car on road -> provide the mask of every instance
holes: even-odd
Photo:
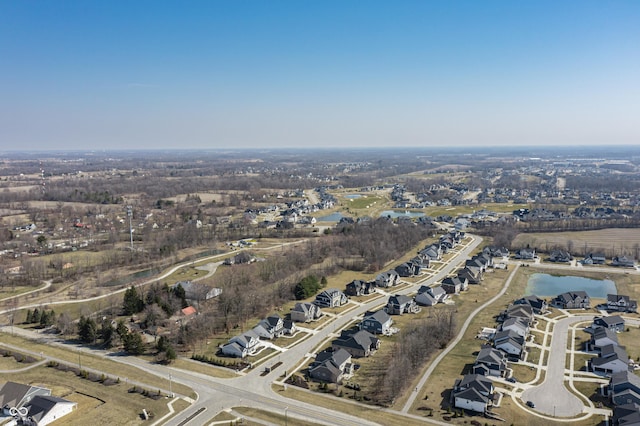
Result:
[[[517,381],[514,377],[510,377],[505,380],[511,383],[516,383]]]
[[[535,404],[532,402],[534,401],[530,401],[530,400],[526,402],[526,405],[531,408],[535,408]]]

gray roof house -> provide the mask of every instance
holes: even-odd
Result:
[[[505,374],[507,367],[507,359],[502,351],[495,349],[488,345],[483,345],[477,356],[471,371],[475,374],[480,374],[484,376],[490,376],[501,377]]]
[[[261,320],[257,326],[253,328],[253,331],[260,337],[267,339],[271,339],[279,337],[284,333],[284,320],[277,314],[273,314],[265,319]]]
[[[311,303],[305,302],[298,302],[291,311],[290,315],[292,321],[301,322],[310,322],[319,319],[323,314],[320,308],[316,305]]]
[[[369,282],[364,281],[360,280],[354,280],[346,285],[345,293],[350,296],[357,296],[368,295],[376,292],[375,281]]]
[[[51,395],[51,391],[45,388],[34,386],[9,381],[0,387],[0,408],[18,408],[23,406],[29,402],[34,397],[38,395],[45,396]]]
[[[640,404],[637,402],[633,402],[620,405],[614,406],[613,414],[612,425],[621,426],[640,426]]]
[[[399,278],[398,273],[394,270],[391,270],[384,272],[377,275],[375,281],[377,287],[388,288],[397,285]]]
[[[437,304],[438,302],[431,294],[425,291],[417,294],[414,299],[417,304],[423,306],[433,306]]]
[[[623,256],[617,256],[613,258],[611,265],[614,266],[623,267],[627,267],[631,268],[635,267],[635,259],[631,257]]]
[[[28,410],[27,414],[27,418],[34,422],[38,426],[45,426],[72,412],[77,407],[77,403],[61,398],[52,396],[36,395],[24,406]]]
[[[336,351],[325,351],[318,353],[315,360],[309,367],[309,375],[312,379],[327,383],[340,383],[344,376],[353,374],[353,366],[351,362],[351,355],[345,349],[339,349]]]
[[[529,332],[529,326],[527,322],[521,318],[507,318],[502,324],[500,329],[503,331],[507,331],[510,330],[514,332],[523,337],[526,337]]]
[[[343,349],[350,353],[354,357],[366,357],[370,355],[379,348],[380,340],[370,333],[364,330],[360,330],[355,332],[345,331],[342,332],[340,337],[336,339],[332,342],[332,346],[333,350]]]
[[[598,327],[592,330],[590,340],[586,344],[586,349],[589,351],[593,351],[600,352],[602,347],[610,345],[619,345],[617,335],[615,331],[608,328]]]
[[[460,379],[456,380],[452,393],[455,407],[482,413],[486,411],[492,403],[493,394],[494,388],[491,380],[481,375],[475,374],[469,374]]]
[[[598,357],[591,358],[589,361],[589,367],[590,371],[607,375],[624,371],[628,371],[629,365],[629,358],[624,348],[616,345],[606,345],[601,348],[601,351]]]
[[[343,292],[335,288],[323,290],[320,294],[319,293],[316,297],[314,304],[320,307],[327,308],[340,307],[348,302],[348,298]]]
[[[626,312],[637,312],[637,300],[631,300],[629,296],[625,295],[611,294],[607,294],[607,310],[611,311]]]
[[[566,292],[559,295],[554,298],[552,302],[553,305],[563,309],[581,309],[590,308],[590,299],[588,295],[585,291],[576,291],[572,292]]]
[[[633,373],[628,371],[623,371],[616,373],[612,373],[607,390],[613,404],[617,405],[626,404],[624,403],[632,402],[640,404],[640,377]]]
[[[618,315],[613,315],[615,316],[595,317],[591,326],[592,329],[595,329],[599,327],[607,328],[615,331],[620,332],[624,331],[625,325],[625,321],[622,317]]]
[[[476,266],[467,266],[457,271],[457,275],[460,280],[467,280],[468,284],[480,284],[483,278],[483,274],[481,268]]]
[[[250,330],[242,334],[232,337],[227,344],[226,344],[220,349],[224,355],[242,358],[253,354],[260,342],[259,336],[252,330]]]
[[[389,333],[393,321],[389,314],[383,310],[377,310],[379,311],[365,313],[364,317],[362,321],[359,326],[360,330],[364,330],[369,332],[373,334],[385,334]]]
[[[441,286],[447,294],[457,294],[468,289],[468,280],[464,277],[456,276],[458,277],[448,277],[444,278],[441,282]]]
[[[401,315],[405,313],[415,313],[419,311],[419,308],[416,304],[413,298],[405,295],[400,295],[396,295],[390,296],[388,302],[386,306],[386,310],[388,314],[393,315]]]
[[[515,257],[516,259],[529,260],[535,259],[536,255],[536,253],[535,249],[529,248],[522,248],[515,251]]]
[[[585,257],[581,262],[581,263],[586,265],[601,264],[605,264],[606,260],[605,255],[602,253],[591,253]]]
[[[540,298],[535,295],[528,295],[514,301],[513,304],[518,305],[527,304],[531,306],[535,314],[540,314],[546,311],[548,307],[546,300]]]
[[[548,260],[551,262],[566,263],[570,262],[573,258],[569,252],[564,250],[553,250],[550,255]]]

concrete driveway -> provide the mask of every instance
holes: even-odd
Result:
[[[557,417],[573,417],[582,413],[584,409],[584,403],[566,388],[564,382],[567,348],[568,328],[572,324],[593,319],[593,315],[585,315],[583,316],[573,316],[559,320],[554,326],[545,379],[542,384],[525,390],[521,396],[524,401],[532,401],[535,405],[535,410],[545,414]]]

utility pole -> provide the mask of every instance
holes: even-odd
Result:
[[[129,219],[129,224],[130,242],[130,246],[132,252],[134,248],[133,245],[133,238],[132,219],[132,207],[133,206],[129,205],[127,207],[127,215]]]

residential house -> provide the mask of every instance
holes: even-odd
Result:
[[[457,294],[468,289],[468,279],[464,277],[456,276],[458,277],[447,277],[443,279],[440,286],[444,289],[447,294]]]
[[[340,337],[336,339],[332,342],[332,346],[333,350],[343,349],[350,353],[354,357],[366,357],[370,355],[379,348],[380,340],[370,333],[364,330],[361,330],[354,332],[348,330],[342,332]]]
[[[532,260],[536,258],[536,253],[535,249],[526,247],[528,248],[524,248],[516,250],[515,254],[515,258],[517,259],[528,260]]]
[[[420,273],[421,270],[421,266],[412,262],[406,262],[398,266],[394,269],[400,277],[412,277]]]
[[[9,381],[0,386],[0,408],[4,413],[4,414],[9,416],[8,409],[13,408],[18,408],[22,407],[31,401],[36,396],[47,396],[51,395],[51,391],[45,388],[34,386]]]
[[[438,302],[431,294],[425,291],[417,294],[414,299],[417,304],[423,306],[433,306],[437,304]]]
[[[490,379],[478,374],[469,374],[460,379],[456,380],[453,390],[452,395],[455,407],[482,413],[486,411],[492,403],[494,388]]]
[[[222,346],[221,351],[223,355],[241,358],[252,355],[257,348],[260,342],[259,336],[252,330],[250,330],[242,334],[232,337],[226,345]]]
[[[27,409],[27,417],[32,423],[38,426],[45,426],[69,414],[77,407],[77,403],[61,398],[53,396],[37,395],[23,407]]]
[[[491,256],[492,257],[508,257],[509,255],[509,251],[507,248],[503,247],[492,246],[488,246],[483,248],[483,253],[485,253]]]
[[[524,353],[525,337],[521,335],[512,329],[500,330],[495,333],[493,340],[495,348],[513,357],[522,358]]]
[[[599,356],[589,359],[589,370],[598,373],[609,375],[620,372],[628,371],[629,365],[629,358],[625,349],[617,345],[606,345],[601,348]]]
[[[501,315],[500,319],[503,321],[510,318],[518,318],[524,321],[530,326],[533,324],[534,318],[533,308],[527,304],[511,304]]]
[[[600,352],[602,347],[610,345],[619,345],[617,334],[615,331],[608,328],[598,327],[594,329],[593,328],[590,339],[586,344],[586,350]]]
[[[527,321],[521,318],[514,317],[516,318],[507,318],[502,324],[500,328],[502,331],[506,331],[511,330],[516,333],[522,337],[526,338],[529,332],[529,326]]]
[[[572,262],[571,261],[573,258],[569,252],[564,250],[553,250],[550,255],[548,260],[551,262],[564,263]]]
[[[318,306],[324,308],[328,308],[339,307],[347,303],[348,299],[346,295],[341,291],[335,288],[331,288],[323,291],[317,295],[315,300],[313,303]]]
[[[420,293],[422,288],[425,287],[425,292],[431,295],[437,302],[442,303],[446,301],[449,297],[449,296],[445,290],[441,285],[437,285],[439,286],[428,287],[430,286],[422,286],[420,290],[417,291]]]
[[[359,326],[361,330],[367,331],[373,334],[388,334],[393,323],[393,321],[389,314],[383,310],[377,310],[379,311],[365,313],[364,317],[362,321]]]
[[[419,311],[419,309],[415,302],[411,297],[404,295],[400,295],[396,295],[390,296],[388,302],[386,306],[386,310],[388,314],[393,315],[401,315],[405,313],[415,313]]]
[[[605,264],[606,260],[605,255],[601,253],[591,253],[585,257],[581,262],[582,264],[587,265],[598,265]]]
[[[614,406],[612,424],[614,426],[640,426],[640,403],[635,402],[618,405]]]
[[[576,291],[572,292],[566,292],[559,295],[553,299],[552,304],[553,305],[563,309],[586,309],[590,308],[590,299],[588,295],[585,291]]]
[[[336,351],[324,351],[317,354],[315,360],[309,367],[309,376],[315,380],[327,383],[340,383],[344,377],[353,374],[352,356],[345,349],[339,349]]]
[[[481,274],[485,272],[487,268],[488,264],[486,261],[479,257],[475,256],[474,257],[465,261],[465,267],[471,267],[479,269],[479,270]]]
[[[368,295],[376,292],[375,282],[367,282],[359,280],[355,280],[350,283],[346,285],[345,293],[350,296],[357,296]]]
[[[616,316],[596,317],[594,319],[591,328],[595,329],[599,327],[606,328],[618,332],[623,332],[625,328],[625,320],[621,316],[615,315]]]
[[[629,296],[624,295],[612,294],[607,294],[607,310],[611,311],[626,312],[637,312],[637,300],[631,300]]]
[[[478,267],[470,266],[466,266],[458,271],[457,275],[460,280],[466,280],[470,284],[480,284],[483,278],[482,270]]]
[[[475,374],[479,374],[485,376],[503,377],[507,369],[507,360],[504,353],[488,345],[483,345],[477,356],[471,371]]]
[[[431,244],[419,252],[419,254],[427,257],[432,260],[441,260],[442,256],[442,249],[440,245],[438,244]]]
[[[271,340],[271,339],[279,337],[284,333],[284,321],[279,315],[275,314],[260,321],[260,322],[257,326],[253,328],[253,331],[260,337]]]
[[[635,267],[635,259],[630,257],[624,256],[617,256],[613,258],[611,265],[614,266],[633,268]]]
[[[320,318],[323,314],[320,308],[316,305],[311,303],[305,302],[297,302],[290,314],[292,321],[301,322],[309,322],[314,321]]]
[[[384,272],[377,275],[375,281],[377,287],[384,288],[388,288],[397,285],[399,277],[398,273],[394,270],[390,270],[385,272]]]
[[[544,313],[548,308],[546,300],[540,298],[534,295],[529,295],[516,300],[512,303],[515,305],[522,305],[526,304],[532,307],[534,313],[538,315]]]
[[[294,335],[298,330],[295,324],[292,320],[284,320],[283,325],[283,334],[288,335]]]
[[[611,376],[607,391],[614,405],[622,405],[628,403],[633,403],[640,404],[640,377],[632,372],[626,370],[621,372],[613,373]]]

